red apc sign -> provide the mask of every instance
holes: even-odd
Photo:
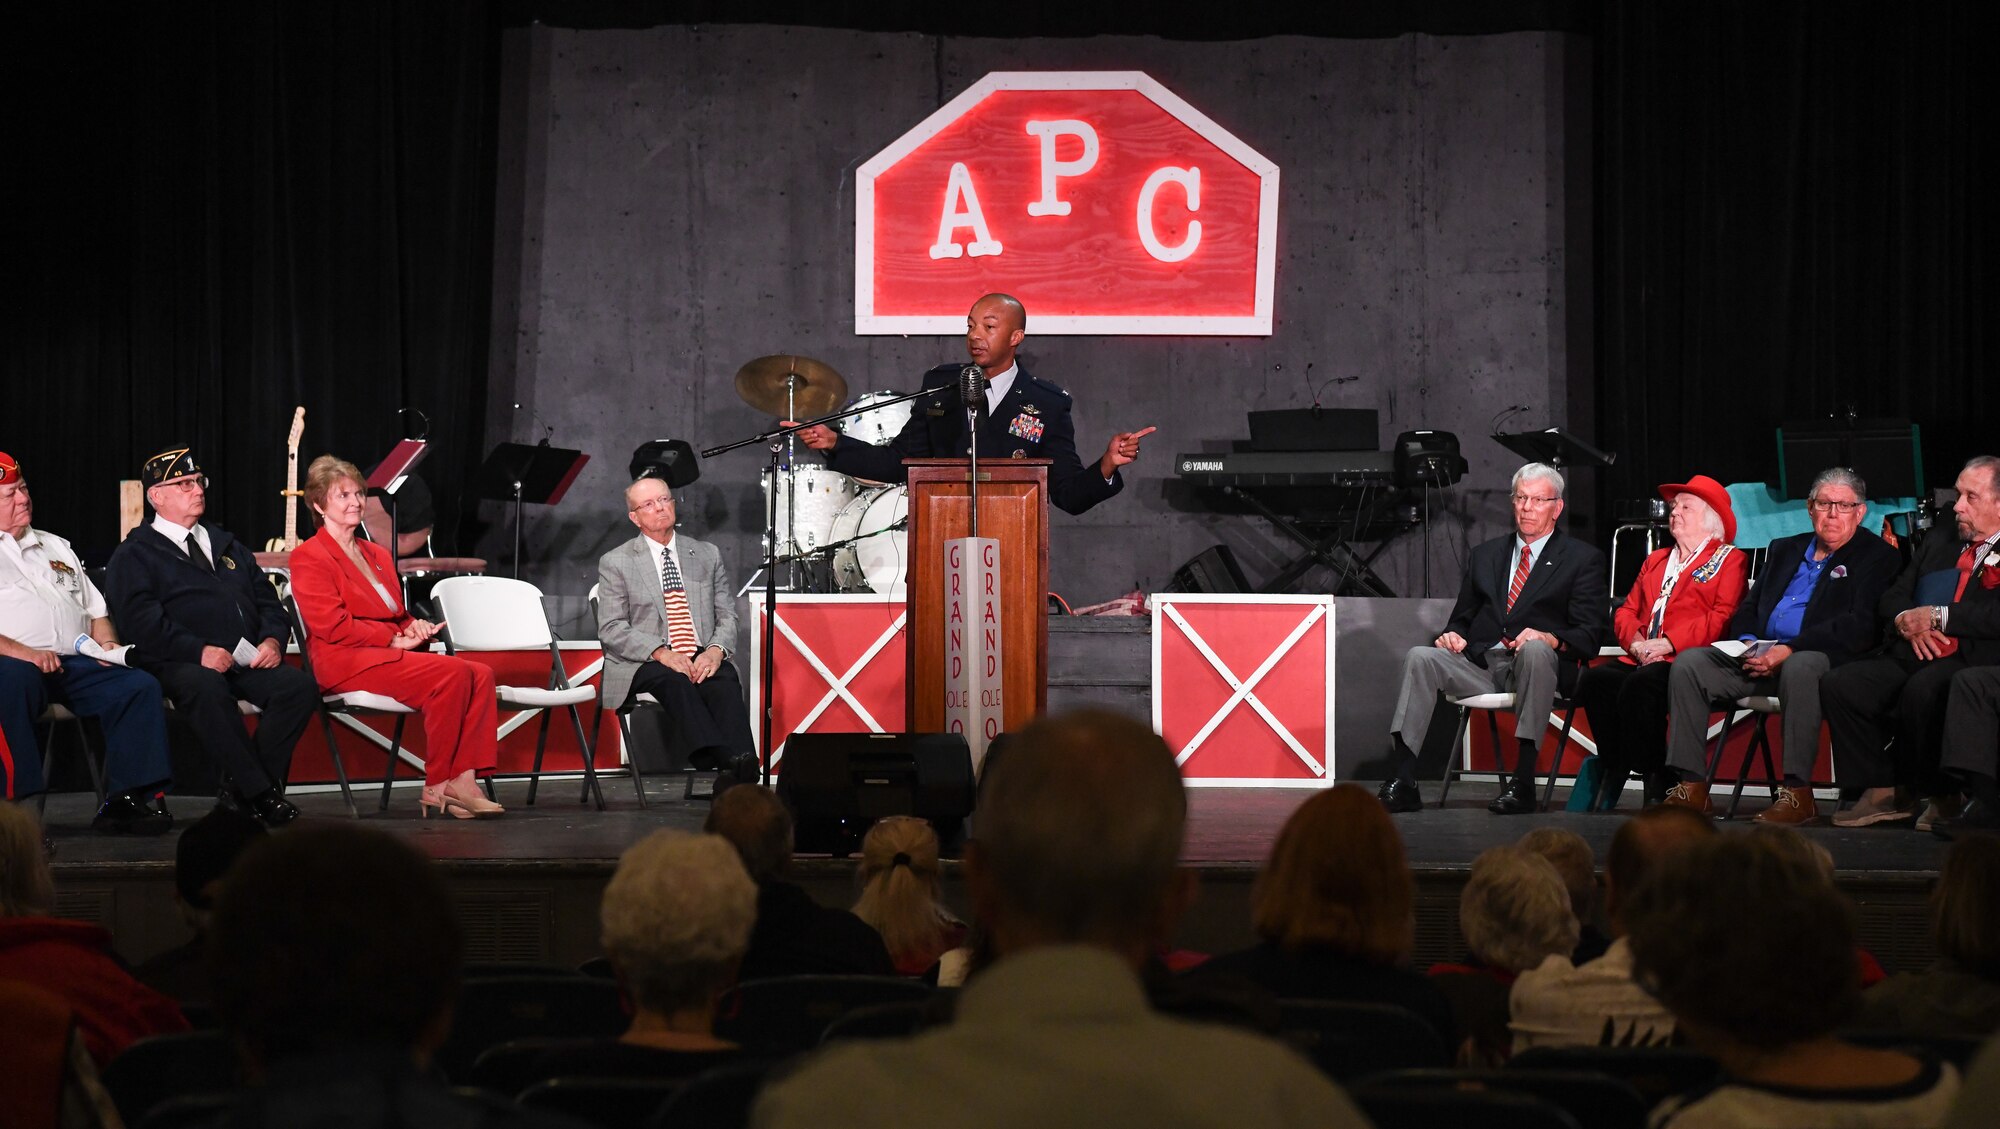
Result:
[[[857,180],[856,331],[863,334],[957,333],[963,331],[965,311],[979,294],[1002,290],[1022,299],[1036,333],[1266,335],[1272,333],[1278,167],[1151,78],[1140,72],[999,72],[988,75],[860,167]]]

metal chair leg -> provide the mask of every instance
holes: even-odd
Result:
[[[344,801],[351,818],[359,818],[359,812],[353,796],[348,775],[344,767],[344,762],[338,748],[333,721],[328,713],[322,709],[320,714],[326,746],[337,777]]]
[[[1553,762],[1549,769],[1548,779],[1544,787],[1541,808],[1545,812],[1551,810],[1556,778],[1567,749],[1577,708],[1576,703],[1572,700],[1566,707]],[[1591,799],[1594,806],[1595,795]]]
[[[401,740],[408,715],[404,714],[397,714],[386,766],[378,809],[383,812],[387,811],[390,799],[392,786],[400,757]]]
[[[627,712],[619,711],[616,716],[627,753],[629,775],[633,783],[640,807],[645,808],[647,804],[642,773],[635,757],[631,756],[632,738]]]
[[[525,805],[532,806],[535,802],[542,770],[551,718],[549,710],[543,709],[541,713],[535,753],[530,773],[530,784]]]
[[[593,733],[587,738],[582,725],[579,710],[572,704],[568,709],[578,739],[582,757],[587,795],[594,795],[596,811],[604,811],[605,806],[594,765],[594,747],[597,734]],[[597,716],[601,724],[601,708]]]
[[[1469,725],[1470,709],[1466,707],[1458,707],[1458,720],[1441,784],[1438,806],[1441,810],[1445,805],[1451,783],[1462,770],[1458,765]]]
[[[1500,791],[1506,791],[1519,769],[1518,758],[1514,773],[1507,771],[1502,750],[1500,729],[1498,725],[1496,710],[1485,711],[1489,732],[1489,738],[1493,747],[1496,773],[1499,779]]]

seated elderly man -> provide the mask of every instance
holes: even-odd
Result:
[[[1460,897],[1459,918],[1468,956],[1464,962],[1433,964],[1428,973],[1450,1002],[1462,1041],[1457,1053],[1461,1065],[1496,1065],[1510,1054],[1509,995],[1518,976],[1554,956],[1571,957],[1582,930],[1561,875],[1547,859],[1527,849],[1512,845],[1490,848],[1476,857]]]
[[[1995,783],[2000,774],[2000,665],[1965,668],[1954,675],[1948,697],[1943,730],[1941,769],[1959,782],[1970,798],[1959,816],[1938,821],[1932,827],[1933,833],[1947,840],[1963,833],[2000,831],[2000,786]]]
[[[119,646],[105,601],[67,540],[32,526],[33,505],[21,466],[9,456],[0,452],[0,733],[0,780],[5,798],[20,799],[45,790],[36,725],[50,700],[98,720],[105,731],[105,800],[92,824],[96,830],[114,833],[160,834],[173,822],[165,803],[171,772],[160,685],[150,674],[97,660],[82,652]]]
[[[132,663],[154,676],[218,762],[223,775],[222,799],[274,827],[290,823],[300,813],[281,795],[294,747],[315,713],[320,697],[311,675],[282,661],[291,630],[287,615],[249,547],[221,527],[205,521],[208,481],[188,446],[179,445],[152,456],[140,468],[154,520],[134,530],[112,555],[107,568],[108,596],[117,620],[133,643]],[[262,708],[253,735],[238,708],[239,698]]]
[[[1516,760],[1509,787],[1488,806],[1495,814],[1523,814],[1534,811],[1537,751],[1558,689],[1573,686],[1580,664],[1593,658],[1610,629],[1604,556],[1587,543],[1566,537],[1554,528],[1563,510],[1564,477],[1552,467],[1531,463],[1514,472],[1511,497],[1514,533],[1474,547],[1447,628],[1430,645],[1407,652],[1392,726],[1395,774],[1381,786],[1379,797],[1391,812],[1417,811],[1423,807],[1414,772],[1441,691],[1454,697],[1505,690],[1516,694]]]
[[[1223,1026],[1170,1018],[1149,1008],[1139,972],[1192,894],[1189,876],[1177,869],[1187,811],[1184,790],[1171,751],[1146,725],[1106,712],[1084,712],[1037,721],[1019,733],[987,774],[976,840],[967,845],[964,866],[968,890],[998,958],[961,989],[952,1025],[908,1039],[850,1043],[828,1049],[761,1095],[751,1123],[767,1127],[810,1126],[820,1129],[938,1122],[959,1129],[992,1127],[1294,1125],[1330,1129],[1367,1124],[1343,1093],[1295,1053],[1268,1039]]]
[[[604,950],[633,1009],[631,1025],[618,1040],[583,1040],[555,1045],[536,1058],[520,1081],[576,1076],[681,1078],[736,1061],[741,1049],[713,1034],[717,1000],[735,982],[756,914],[757,890],[729,843],[716,836],[660,829],[625,851],[603,894],[600,910]]]
[[[758,786],[733,788],[716,797],[703,829],[731,843],[757,888],[756,919],[739,976],[743,980],[814,974],[895,975],[894,964],[878,931],[851,912],[819,905],[805,888],[785,878],[792,862],[794,825],[790,813],[771,789]]]
[[[1863,527],[1866,514],[1866,483],[1849,469],[1832,467],[1816,477],[1806,501],[1813,532],[1771,541],[1760,577],[1723,632],[1723,639],[1753,641],[1754,649],[1704,647],[1684,653],[1673,663],[1668,681],[1669,719],[1668,768],[1676,778],[1665,801],[1707,814],[1711,809],[1706,780],[1708,719],[1713,709],[1747,695],[1776,693],[1783,705],[1783,783],[1759,821],[1792,826],[1816,819],[1816,805],[1808,783],[1819,748],[1822,675],[1862,655],[1876,637],[1874,606],[1901,564],[1897,552]]]
[[[1941,776],[1942,732],[1954,677],[1963,670],[2000,664],[2000,457],[1982,456],[1969,460],[1956,478],[1955,537],[1936,527],[1880,600],[1878,614],[1893,625],[1887,642],[1877,653],[1829,675],[1821,685],[1838,773],[1844,786],[1866,789],[1853,808],[1833,818],[1838,826],[1861,826],[1911,819],[1921,798],[1931,798],[1931,808],[1916,819],[1919,830],[1930,830],[1937,819],[1959,815],[1957,786]]]

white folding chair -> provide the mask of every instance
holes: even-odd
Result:
[[[1733,819],[1755,760],[1760,759],[1768,782],[1775,791],[1783,779],[1775,764],[1766,725],[1767,717],[1783,714],[1782,702],[1776,695],[1749,695],[1735,700],[1733,706],[1725,708],[1723,722],[1717,733],[1707,767],[1706,778],[1711,790],[1721,774],[1725,743],[1739,723],[1749,719],[1755,726],[1734,778],[1731,800],[1723,818]]]
[[[378,809],[386,812],[400,756],[401,740],[408,717],[417,712],[414,708],[388,696],[366,691],[349,691],[341,693],[322,693],[319,712],[325,741],[350,817],[359,817],[336,738],[334,718],[340,716],[390,715],[395,717]],[[303,668],[310,677],[313,673],[306,626],[292,595],[288,593],[282,599],[299,642]]]
[[[1503,790],[1507,787],[1512,774],[1504,768],[1503,744],[1496,713],[1514,711],[1517,697],[1513,692],[1488,692],[1448,700],[1457,711],[1458,721],[1452,745],[1451,759],[1443,777],[1438,806],[1443,807],[1454,777],[1470,774],[1464,747],[1472,710],[1485,711],[1498,776]],[[1563,752],[1569,741],[1578,705],[1574,698],[1559,692],[1552,703],[1555,708],[1561,710],[1563,718],[1555,753],[1540,802],[1542,810],[1549,810]]]
[[[547,742],[552,710],[566,707],[572,720],[583,758],[585,785],[582,800],[594,799],[598,811],[605,808],[594,760],[594,743],[585,732],[578,707],[599,697],[592,686],[571,686],[546,614],[541,591],[533,584],[513,579],[482,576],[453,576],[440,580],[430,594],[446,623],[444,637],[451,652],[548,650],[551,663],[545,687],[497,686],[499,704],[515,710],[540,710],[541,716],[527,802],[535,803]]]

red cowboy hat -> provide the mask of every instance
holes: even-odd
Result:
[[[1705,502],[1720,516],[1723,526],[1723,541],[1733,543],[1736,532],[1736,521],[1727,489],[1711,477],[1704,475],[1695,475],[1688,482],[1663,484],[1658,487],[1659,495],[1670,503],[1680,493],[1691,493]]]

